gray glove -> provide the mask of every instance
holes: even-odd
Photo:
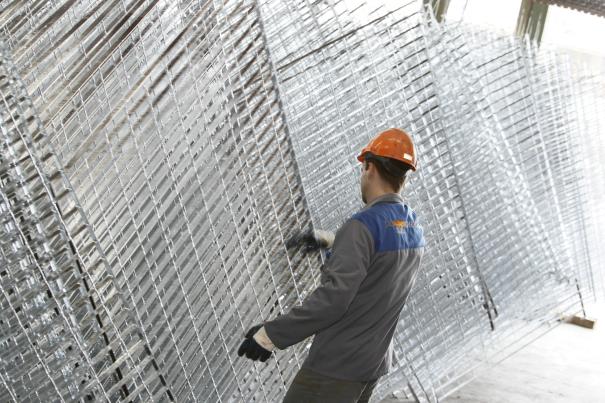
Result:
[[[307,252],[316,251],[320,249],[328,249],[332,247],[334,240],[334,235],[332,232],[321,230],[309,230],[309,231],[297,233],[287,240],[286,245],[287,248],[293,248],[304,247]]]

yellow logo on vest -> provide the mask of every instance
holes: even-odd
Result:
[[[408,225],[408,223],[404,220],[391,220],[388,226],[394,228],[395,230],[396,231],[401,234],[404,233],[405,230]]]

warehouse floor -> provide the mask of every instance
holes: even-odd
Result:
[[[605,402],[605,302],[586,306],[587,316],[597,319],[594,329],[588,329],[571,324],[563,323],[497,365],[486,369],[483,374],[447,397],[442,403],[556,403],[563,402],[568,403]],[[396,403],[405,401],[392,398],[384,399],[381,403]]]

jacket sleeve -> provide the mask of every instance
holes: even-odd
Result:
[[[277,348],[283,349],[301,341],[338,321],[346,312],[366,275],[374,249],[374,242],[372,236],[366,226],[358,220],[352,219],[344,224],[336,234],[331,256],[322,272],[320,284],[304,301],[301,305],[293,307],[290,312],[264,324],[268,336]]]

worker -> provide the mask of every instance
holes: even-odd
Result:
[[[308,355],[285,395],[284,403],[319,402],[368,402],[379,378],[388,372],[392,358],[392,340],[399,316],[415,280],[424,250],[425,240],[415,212],[405,204],[400,194],[409,171],[415,171],[417,166],[415,149],[410,136],[402,130],[393,128],[382,132],[369,142],[357,158],[361,163],[361,197],[366,206],[345,222],[334,236],[325,231],[314,231],[294,236],[287,244],[307,249],[331,248],[331,253],[322,270],[320,285],[299,305],[275,319],[253,327],[248,331],[238,351],[238,355],[265,362],[275,349],[284,349],[314,335],[314,339]]]

